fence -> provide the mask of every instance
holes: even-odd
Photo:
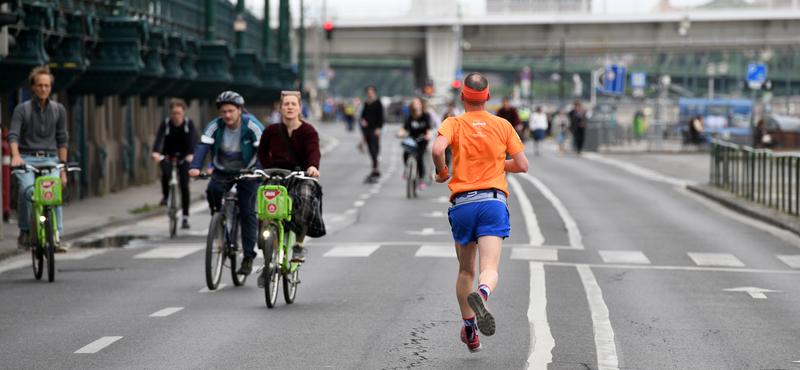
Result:
[[[793,215],[800,215],[800,153],[776,153],[768,149],[757,149],[747,146],[740,146],[712,138],[710,182],[713,186],[729,191],[744,198]]]

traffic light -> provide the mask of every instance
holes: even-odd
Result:
[[[329,42],[330,41],[332,37],[333,23],[330,21],[326,21],[323,23],[323,27],[326,33],[326,38]],[[4,1],[2,0],[0,0],[0,1]]]
[[[0,11],[0,28],[10,24],[16,24],[19,19],[19,15],[14,13],[10,13],[7,11]],[[11,1],[12,0],[0,0],[0,6]]]
[[[452,86],[454,89],[458,89],[462,87],[461,86],[462,82],[458,79],[455,79],[452,84]]]

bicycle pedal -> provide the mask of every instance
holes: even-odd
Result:
[[[300,284],[301,282],[301,280],[299,279],[296,280],[291,278],[287,280],[290,282],[288,283],[293,284]]]

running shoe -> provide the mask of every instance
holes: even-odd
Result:
[[[305,262],[305,255],[308,251],[303,247],[299,245],[296,245],[292,247],[293,253],[291,262]]]
[[[182,229],[190,229],[190,225],[187,217],[184,217],[182,223]]]
[[[482,295],[479,292],[475,291],[469,294],[467,298],[469,304],[476,316],[477,325],[481,333],[487,336],[490,336],[494,334],[496,329],[495,320],[491,311]]]
[[[466,344],[470,352],[473,353],[480,351],[482,348],[477,331],[472,340],[467,339],[466,331],[466,327],[462,325],[461,332],[461,341]]]
[[[18,248],[25,251],[30,250],[31,246],[29,239],[29,233],[28,231],[20,230],[20,233],[18,239]]]

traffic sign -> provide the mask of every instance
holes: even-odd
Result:
[[[749,63],[747,67],[746,80],[749,83],[757,83],[762,84],[766,81],[767,71],[767,67],[765,64],[757,63]]]
[[[632,88],[645,88],[647,84],[646,73],[644,72],[631,72],[630,75],[631,80],[630,83]]]
[[[521,80],[526,80],[530,81],[531,79],[531,70],[529,67],[525,67],[522,69],[521,76]]]
[[[626,67],[621,65],[611,65],[606,67],[602,73],[602,77],[597,87],[597,92],[606,94],[617,95],[624,95],[626,79]]]

